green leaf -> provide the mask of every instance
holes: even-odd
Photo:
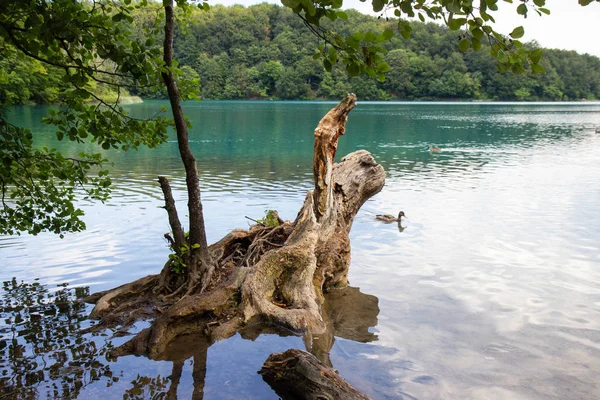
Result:
[[[541,50],[543,49],[536,49],[529,54],[528,57],[531,61],[534,64],[538,64],[541,59],[543,51]]]
[[[393,30],[391,29],[385,29],[383,33],[383,36],[385,40],[388,40],[392,38],[393,36]]]
[[[536,6],[541,7],[543,7],[545,4],[545,0],[533,0],[533,2]]]
[[[473,36],[475,38],[480,40],[481,39],[484,37],[484,33],[483,32],[478,26],[471,31],[471,33]]]
[[[517,63],[518,64],[512,64],[511,70],[515,75],[519,75],[525,73],[526,71],[523,67],[522,65]]]
[[[337,50],[333,47],[329,47],[328,58],[331,64],[334,65],[336,64],[338,59],[338,55]]]
[[[465,18],[452,18],[448,23],[448,27],[452,30],[457,30],[466,23],[467,19]]]
[[[460,41],[458,46],[461,51],[467,51],[470,47],[471,46],[469,41],[468,39],[464,39]]]
[[[520,15],[526,15],[528,10],[527,6],[524,4],[520,4],[517,8],[517,13]]]
[[[361,32],[356,32],[351,36],[358,41],[360,41],[364,39],[364,34]]]
[[[532,73],[535,74],[541,74],[546,72],[545,68],[542,65],[538,64],[533,64],[531,65]]]
[[[340,19],[344,20],[348,20],[348,16],[346,12],[342,11],[337,11],[336,14]]]
[[[390,70],[390,66],[385,62],[382,62],[377,65],[377,72],[384,73],[388,72]]]
[[[520,26],[516,28],[510,33],[510,36],[514,39],[518,39],[524,36],[524,28],[521,26]]]
[[[398,23],[398,27],[400,31],[401,35],[404,39],[409,39],[412,31],[412,27],[406,21],[400,20]]]
[[[503,73],[508,72],[510,68],[510,64],[508,63],[498,63],[497,68],[498,68],[498,72]]]
[[[502,50],[499,50],[497,56],[499,62],[504,63],[509,63],[509,58],[507,54]]]
[[[351,63],[347,65],[347,73],[351,76],[358,76],[360,73],[360,68],[358,64],[356,63]]]
[[[476,38],[472,38],[472,46],[474,51],[478,51],[481,47],[481,41]]]
[[[372,7],[374,12],[380,12],[383,8],[385,4],[383,0],[373,0],[372,3]]]
[[[292,9],[300,5],[300,0],[281,0],[281,2],[285,7],[292,8]]]

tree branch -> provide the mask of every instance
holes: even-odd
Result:
[[[176,207],[169,182],[167,178],[159,175],[158,180],[164,196],[165,204],[165,208],[168,214],[169,223],[174,237],[173,250],[178,254],[180,254],[180,250],[186,242],[185,235],[177,213]]]

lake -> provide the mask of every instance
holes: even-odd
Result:
[[[386,185],[380,193],[363,205],[352,227],[352,262],[349,279],[354,291],[370,301],[364,326],[342,326],[329,355],[333,366],[355,387],[376,399],[600,399],[600,133],[600,103],[404,103],[360,102],[348,120],[346,135],[340,139],[337,159],[357,149],[368,149],[386,170]],[[276,395],[256,372],[271,353],[305,346],[298,336],[231,337],[208,348],[200,342],[192,345],[198,352],[177,366],[181,373],[178,385],[171,385],[174,363],[127,356],[116,361],[105,358],[106,350],[127,340],[129,336],[111,338],[110,334],[83,335],[77,332],[90,324],[84,317],[91,309],[71,301],[75,298],[110,288],[160,270],[170,252],[162,236],[169,228],[156,175],[166,175],[172,180],[181,215],[185,214],[184,179],[174,140],[155,150],[108,152],[115,189],[112,198],[104,204],[83,203],[87,231],[60,238],[50,234],[0,238],[0,279],[3,283],[0,328],[0,385],[7,398],[176,398],[197,398],[203,390],[205,399],[278,399]],[[198,162],[209,242],[215,242],[232,229],[249,226],[246,217],[261,218],[267,209],[277,209],[283,218],[293,220],[312,182],[313,129],[334,103],[318,102],[202,102],[184,106],[192,124],[191,143]],[[9,117],[34,131],[38,142],[71,153],[80,151],[71,144],[56,141],[52,128],[39,123],[47,107],[19,107]],[[408,217],[401,228],[375,221],[375,213],[397,214],[401,209]],[[148,116],[166,102],[152,101],[128,107],[135,116]],[[430,144],[442,148],[440,153],[429,153]]]

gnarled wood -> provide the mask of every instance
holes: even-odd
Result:
[[[349,112],[356,106],[356,96],[353,94],[349,94],[321,120],[314,132],[315,139],[314,143],[313,170],[315,188],[313,193],[314,199],[314,212],[318,221],[322,217],[331,209],[332,191],[331,179],[333,171],[334,159],[337,150],[338,140],[340,136],[344,134]]]
[[[263,378],[283,400],[366,400],[371,398],[358,391],[344,380],[334,369],[324,365],[313,355],[304,351],[296,349],[291,349],[284,352],[270,355],[259,372]]]
[[[257,224],[246,230],[235,230],[207,249],[215,270],[212,279],[203,282],[204,291],[180,292],[173,296],[156,296],[157,317],[152,326],[115,351],[113,355],[145,354],[153,358],[160,358],[170,342],[176,337],[199,331],[214,341],[230,336],[250,322],[275,324],[295,332],[323,333],[327,325],[323,317],[323,292],[331,288],[345,286],[350,262],[350,246],[349,233],[353,220],[363,203],[383,187],[385,174],[382,167],[376,163],[369,152],[360,150],[345,156],[338,165],[333,163],[338,140],[344,132],[348,114],[356,104],[356,96],[350,95],[324,117],[315,131],[315,153],[314,162],[315,190],[308,193],[294,222],[280,221],[280,226],[272,227]],[[93,316],[100,317],[114,316],[117,304],[123,290],[107,293],[99,299]],[[130,295],[126,301],[131,309],[136,304]]]

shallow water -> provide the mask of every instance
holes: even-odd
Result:
[[[591,399],[600,397],[600,137],[593,129],[600,126],[600,104],[360,103],[350,116],[345,136],[340,139],[338,158],[357,149],[368,149],[388,172],[384,190],[365,204],[353,224],[350,281],[371,305],[355,312],[366,318],[361,326],[337,326],[330,361],[350,383],[377,399]],[[164,174],[173,179],[181,214],[185,203],[182,174],[174,141],[156,150],[110,153],[116,191],[106,204],[85,204],[87,231],[60,239],[51,235],[0,237],[0,281],[17,280],[5,287],[0,334],[0,386],[6,386],[9,398],[58,397],[145,398],[167,394],[173,362],[127,357],[114,362],[104,359],[103,350],[128,339],[76,334],[77,330],[86,326],[85,309],[56,307],[42,299],[69,284],[71,297],[106,289],[159,271],[169,252],[162,236],[169,229],[155,175]],[[276,208],[285,219],[293,219],[311,185],[312,130],[333,103],[305,102],[201,102],[185,106],[194,127],[190,136],[201,174],[209,241],[216,241],[233,228],[248,226],[244,216],[260,218],[268,208]],[[180,399],[200,393],[198,373],[205,366],[204,399],[278,399],[256,372],[270,353],[294,347],[304,348],[301,338],[264,335],[248,340],[238,335],[232,338],[186,355],[177,392]],[[71,153],[78,151],[54,140],[51,128],[38,124],[45,107],[21,107],[11,117],[31,127],[41,141]],[[374,213],[396,213],[402,209],[408,217],[401,229],[374,221]],[[129,107],[136,116],[150,115],[162,102],[149,102]],[[14,299],[24,297],[35,299],[35,307],[19,307]],[[427,151],[432,144],[442,148],[440,154]],[[61,334],[43,336],[48,329]],[[378,306],[373,307],[372,296],[378,297]]]

